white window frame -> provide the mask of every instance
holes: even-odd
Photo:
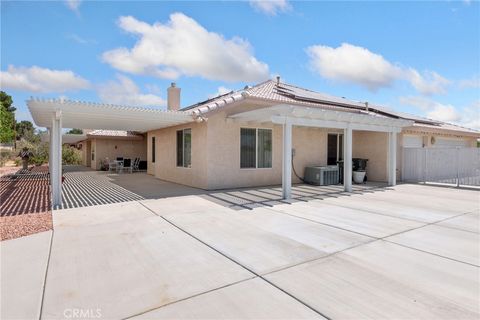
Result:
[[[240,131],[239,147],[240,151],[239,156],[239,165],[241,170],[270,170],[273,168],[274,158],[274,141],[273,130],[272,128],[260,127],[240,127],[239,133]],[[242,168],[241,165],[241,129],[255,129],[256,138],[255,155],[255,167],[253,168]],[[259,128],[261,130],[268,130],[271,132],[272,144],[272,151],[271,149],[272,156],[271,163],[271,167],[267,167],[259,168],[258,165],[258,132]]]

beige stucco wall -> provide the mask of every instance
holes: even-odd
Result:
[[[216,114],[208,119],[207,142],[209,151],[208,156],[208,188],[213,189],[274,185],[282,183],[282,141],[283,131],[282,126],[270,124],[259,125],[253,124],[242,124],[230,121],[226,121],[227,111]],[[327,131],[323,129],[302,127],[292,127],[292,145],[295,150],[294,165],[298,175],[303,176],[304,166],[319,165],[327,165]],[[259,128],[272,129],[272,168],[240,169],[240,128]],[[292,182],[301,182],[292,172]]]
[[[107,158],[111,161],[119,157],[129,158],[133,161],[136,157],[140,157],[141,160],[146,160],[147,155],[146,140],[132,140],[110,139],[91,139],[91,149],[95,151],[95,159],[91,163],[91,168],[97,170],[101,169],[101,162]],[[91,160],[91,151],[89,156]]]
[[[84,140],[79,143],[80,146],[81,144],[81,151],[82,165],[85,166],[90,167],[91,165],[90,159],[91,155],[91,141],[87,140]]]
[[[473,134],[465,134],[438,129],[432,128],[428,128],[417,126],[407,127],[402,130],[402,136],[406,134],[411,135],[415,135],[422,136],[425,147],[433,147],[436,145],[432,145],[432,137],[436,139],[443,138],[454,139],[466,141],[468,147],[477,147],[477,137]]]
[[[207,180],[207,149],[206,145],[207,141],[207,123],[194,123],[162,129],[148,132],[147,136],[148,142],[147,147],[148,173],[160,179],[205,189],[208,189]],[[192,138],[191,161],[191,168],[176,167],[176,134],[177,130],[186,129],[191,128]],[[155,163],[152,163],[151,151],[151,138],[155,136],[156,144]]]
[[[243,187],[261,185],[269,185],[281,183],[282,161],[281,157],[282,143],[282,127],[270,124],[262,125],[261,128],[272,129],[272,168],[250,169],[240,169],[240,127],[253,128],[258,127],[254,125],[241,125],[237,123],[225,121],[226,113],[222,112],[216,114],[208,120],[207,144],[209,152],[208,155],[208,189],[215,189],[235,187]]]
[[[369,181],[379,181],[383,182],[387,181],[387,168],[388,146],[388,134],[383,132],[359,131],[353,131],[352,136],[352,154],[353,158],[364,158],[368,159],[367,166],[367,175]]]

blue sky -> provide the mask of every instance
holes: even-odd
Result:
[[[13,96],[18,119],[31,119],[24,101],[30,96],[49,97],[64,97],[75,100],[142,105],[165,108],[166,89],[173,80],[182,88],[182,106],[186,106],[227,90],[240,88],[280,75],[283,81],[317,91],[383,105],[387,107],[480,129],[480,3],[475,1],[409,2],[364,2],[230,1],[193,2],[127,1],[37,1],[33,2],[1,1],[1,89]]]

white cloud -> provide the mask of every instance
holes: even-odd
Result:
[[[480,130],[480,100],[478,100],[473,103],[467,107],[463,109],[463,117],[464,121],[462,123],[465,127]]]
[[[61,93],[74,90],[87,89],[90,85],[88,81],[69,70],[53,70],[46,68],[42,68],[37,66],[33,66],[29,68],[25,67],[17,67],[9,65],[6,71],[0,71],[0,83],[2,88],[14,90],[34,92],[45,93],[54,92]]]
[[[460,80],[458,84],[461,89],[478,88],[480,88],[480,76],[478,75],[476,75],[469,79],[466,79]]]
[[[427,118],[451,123],[455,123],[469,128],[480,129],[480,100],[468,106],[461,109],[457,108],[450,104],[443,104],[435,101],[428,98],[415,96],[408,96],[399,98],[401,104],[412,106],[420,109]]]
[[[152,93],[142,93],[137,85],[129,78],[123,75],[117,75],[117,81],[112,81],[99,85],[97,89],[97,92],[101,100],[106,103],[123,105],[144,106],[166,106],[166,101],[159,96]]]
[[[330,79],[359,84],[371,90],[375,90],[381,87],[390,86],[402,73],[401,69],[387,61],[380,55],[371,52],[367,49],[346,43],[343,43],[340,47],[336,48],[318,45],[307,48],[307,53],[309,54],[311,64],[315,71],[324,77]]]
[[[415,88],[419,92],[426,95],[437,94],[441,93],[442,94],[446,93],[446,88],[450,83],[450,81],[444,78],[437,73],[432,71],[425,71],[423,77],[416,69],[410,68],[406,73],[406,77]]]
[[[280,12],[285,12],[291,9],[291,7],[290,3],[286,0],[250,0],[249,2],[252,7],[256,10],[265,14],[274,16],[275,15]]]
[[[379,88],[392,86],[395,81],[400,80],[407,80],[418,91],[423,94],[445,93],[446,87],[450,82],[436,73],[431,71],[426,71],[423,75],[413,68],[405,68],[390,62],[380,55],[372,52],[365,48],[352,45],[344,42],[342,45],[336,48],[327,46],[317,45],[308,47],[306,51],[310,58],[310,63],[314,71],[318,73],[325,78],[338,81],[352,83],[362,86],[372,91],[378,90]]]
[[[221,87],[218,87],[217,92],[212,94],[208,95],[209,99],[223,95],[228,93],[232,91],[232,90],[223,86],[219,86]]]
[[[200,76],[210,80],[233,81],[257,81],[269,78],[268,65],[259,61],[253,56],[250,44],[245,40],[235,37],[231,39],[226,39],[221,35],[207,30],[191,18],[181,13],[175,13],[170,16],[168,23],[163,24],[158,22],[152,25],[138,20],[130,16],[119,17],[118,25],[125,31],[136,35],[140,38],[133,48],[117,48],[103,53],[103,60],[118,70],[135,74],[149,75],[169,79],[175,79],[182,75],[191,76]]]
[[[82,1],[80,0],[66,0],[65,3],[68,8],[73,11],[77,13],[78,13],[79,8]]]

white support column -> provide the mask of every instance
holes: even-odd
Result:
[[[52,181],[52,170],[51,172],[52,164],[52,159],[53,141],[52,128],[50,127],[48,128],[49,138],[49,165],[48,167],[50,175],[50,184]]]
[[[291,199],[291,191],[292,181],[291,177],[292,171],[292,125],[289,119],[287,118],[283,126],[283,158],[282,183],[283,199]]]
[[[52,195],[52,204],[54,208],[61,205],[62,201],[62,136],[62,132],[61,113],[57,112],[54,116],[52,120],[51,135],[51,148],[50,155],[51,153],[50,166],[51,185]]]
[[[388,135],[388,185],[391,186],[395,186],[396,184],[396,169],[397,147],[397,133],[395,132],[389,132]]]
[[[348,127],[344,129],[344,170],[343,174],[344,186],[344,192],[352,192],[352,128]]]

